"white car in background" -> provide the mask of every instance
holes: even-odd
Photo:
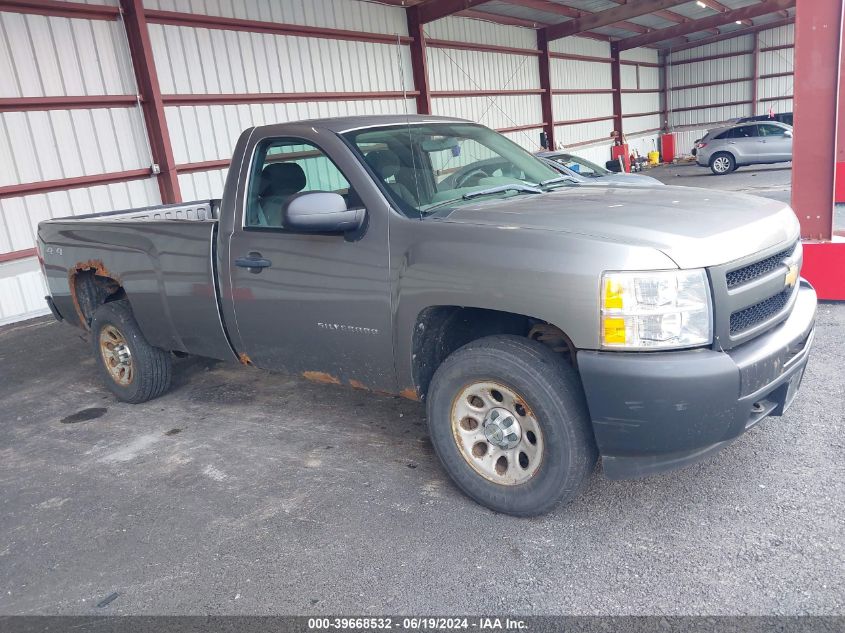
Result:
[[[665,184],[655,178],[641,174],[615,173],[585,159],[568,153],[553,151],[539,152],[537,156],[546,160],[554,167],[566,175],[572,175],[584,178],[599,179],[602,184],[617,184],[651,186]]]

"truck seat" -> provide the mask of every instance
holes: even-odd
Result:
[[[365,159],[367,163],[381,180],[395,193],[406,202],[416,206],[417,202],[416,196],[402,183],[398,181],[398,176],[401,170],[401,166],[399,158],[392,150],[373,150],[366,154]],[[394,182],[388,182],[389,178],[394,178]]]
[[[306,185],[306,176],[301,166],[296,163],[288,162],[267,164],[262,170],[259,191],[259,225],[263,224],[274,227],[282,227],[281,209],[288,198],[304,189]]]

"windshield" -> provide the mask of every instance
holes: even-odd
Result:
[[[543,192],[536,188],[566,185],[559,173],[502,135],[483,126],[467,123],[427,123],[366,129],[348,132],[343,135],[362,156],[400,210],[410,217],[418,217],[431,212],[488,197],[498,198]]]
[[[582,176],[589,177],[599,177],[607,175],[611,173],[610,171],[581,157],[566,154],[550,157],[550,158],[563,165]]]

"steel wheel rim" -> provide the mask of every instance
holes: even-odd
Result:
[[[134,365],[131,353],[125,337],[117,328],[111,325],[106,325],[100,330],[99,341],[101,354],[104,364],[112,379],[119,385],[126,386],[130,384],[134,377]]]
[[[500,485],[511,486],[523,484],[536,475],[542,465],[544,451],[543,434],[539,423],[525,399],[510,387],[491,381],[470,383],[460,391],[453,401],[451,409],[451,423],[453,438],[462,457],[473,470],[486,479]],[[511,424],[507,419],[507,415],[514,419]]]
[[[714,160],[714,167],[718,172],[722,173],[727,171],[729,167],[729,162],[727,158],[723,157],[719,157]]]

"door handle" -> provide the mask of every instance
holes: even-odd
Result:
[[[260,273],[262,269],[270,267],[273,263],[269,260],[261,257],[261,254],[256,252],[250,252],[247,257],[240,257],[235,259],[235,264],[236,266],[249,269],[253,273]]]

